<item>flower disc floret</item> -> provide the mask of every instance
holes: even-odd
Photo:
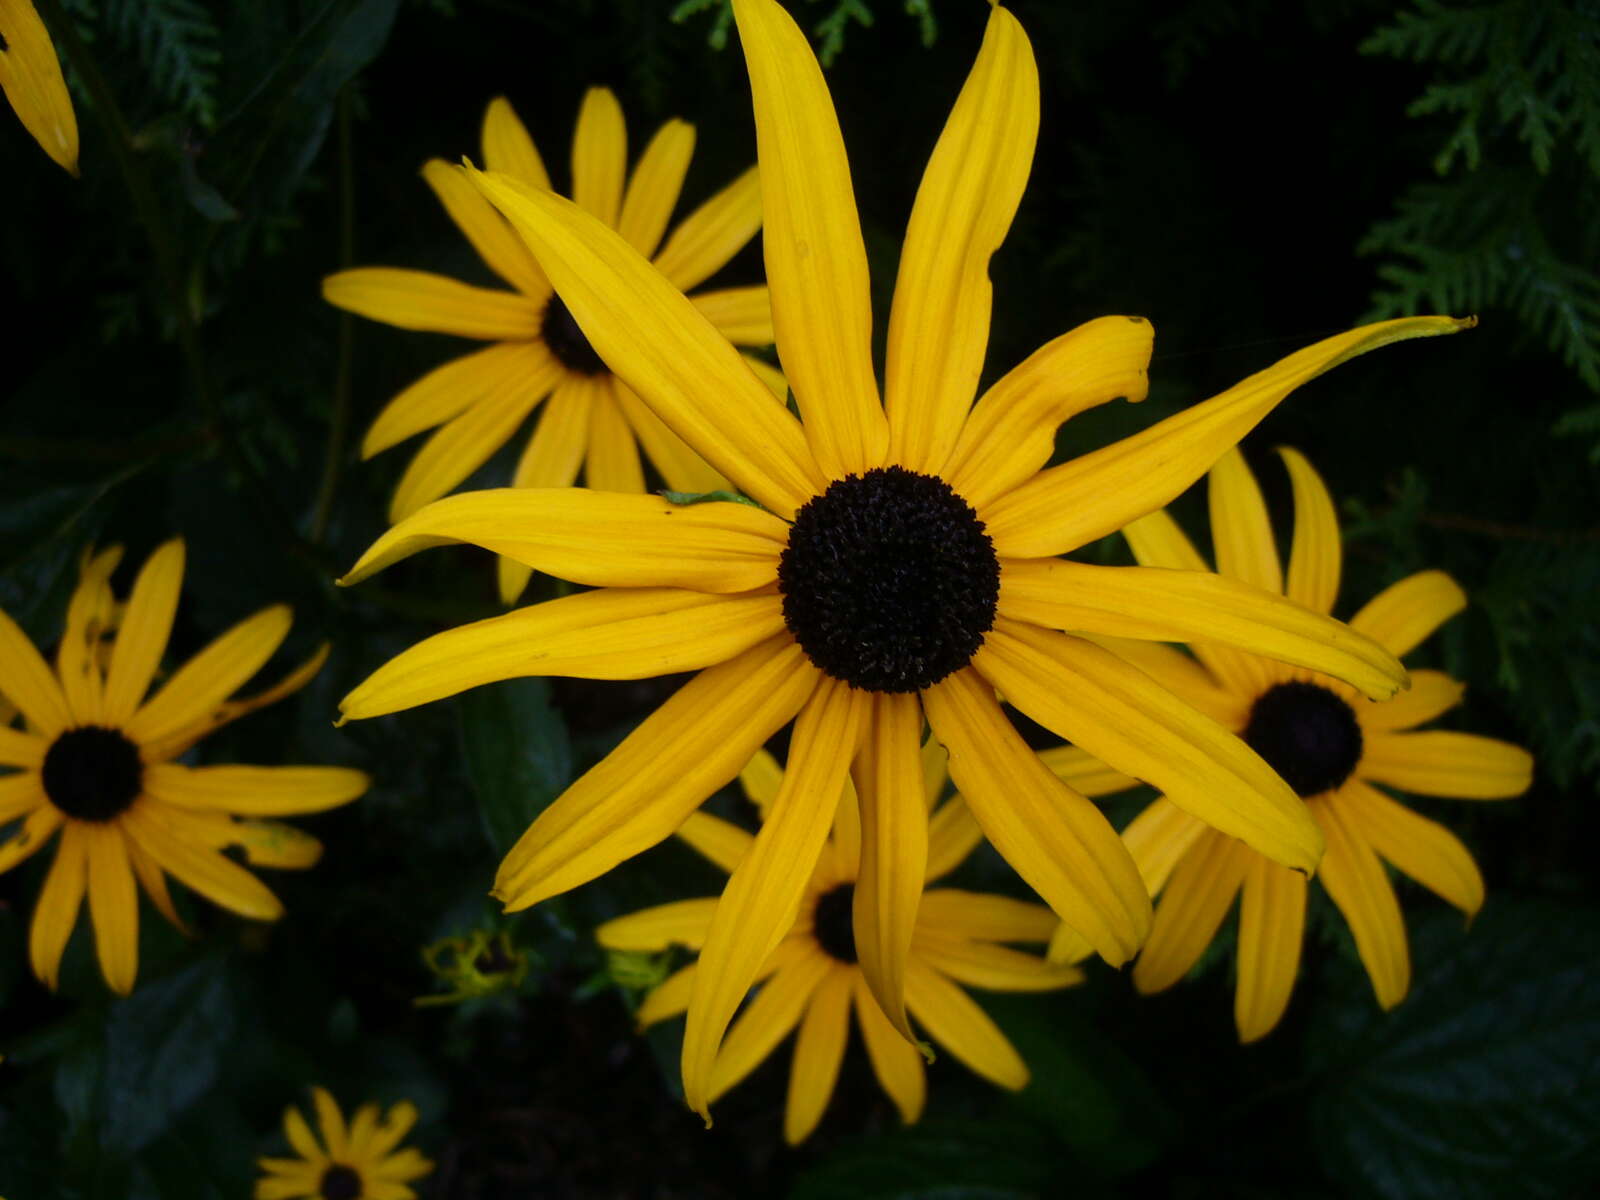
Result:
[[[853,922],[853,911],[855,888],[854,883],[843,883],[818,896],[813,917],[814,935],[818,944],[830,957],[839,962],[853,965],[858,963]]]
[[[841,478],[798,510],[778,571],[785,623],[813,663],[823,671],[860,689],[901,694],[929,687],[968,664],[994,623],[1001,576],[993,545],[974,509],[942,479],[893,466]]]
[[[568,370],[583,375],[596,376],[607,373],[607,368],[582,331],[566,305],[559,296],[552,294],[541,318],[541,336],[555,358]]]
[[[337,1163],[329,1165],[322,1175],[319,1187],[319,1193],[323,1200],[359,1200],[363,1193],[362,1181],[358,1172],[348,1165]]]
[[[1332,691],[1315,683],[1296,681],[1277,684],[1256,699],[1243,739],[1303,798],[1334,790],[1346,781],[1362,758],[1363,739],[1360,725],[1351,706]]]
[[[143,780],[143,766],[137,746],[118,730],[91,725],[66,730],[53,742],[44,759],[41,775],[44,789],[53,806],[74,819],[96,823],[108,822],[128,809],[140,793]]]

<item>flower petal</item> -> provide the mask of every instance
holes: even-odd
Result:
[[[853,973],[835,964],[816,988],[806,1008],[795,1043],[785,1110],[784,1137],[788,1145],[799,1145],[814,1131],[834,1090],[848,1037]]]
[[[36,762],[30,770],[0,776],[0,828],[41,806],[48,805],[49,801],[43,789],[42,779]],[[16,741],[39,745],[39,759],[43,759],[43,741],[16,734]],[[4,739],[0,737],[0,746],[4,745]],[[9,733],[14,731],[4,730],[0,732]]]
[[[1027,1067],[1010,1042],[983,1010],[958,986],[922,962],[913,960],[907,979],[907,1001],[913,1014],[933,1038],[976,1073],[1006,1089],[1019,1090],[1027,1084],[1029,1076]]]
[[[822,487],[802,430],[786,410],[771,403],[770,393],[746,366],[736,350],[669,283],[618,236],[554,193],[531,191],[502,176],[478,174],[475,181],[529,243],[589,342],[604,361],[681,437],[747,494],[785,519]]]
[[[362,771],[339,767],[313,766],[288,766],[266,767],[227,765],[192,767],[170,762],[148,765],[145,770],[145,791],[156,799],[180,807],[247,815],[274,816],[325,811],[357,799],[371,783]]]
[[[769,346],[775,341],[770,290],[764,285],[702,292],[690,298],[691,302],[723,336],[736,345],[747,346]]]
[[[1075,966],[1049,963],[1042,958],[1005,947],[966,939],[938,937],[919,933],[916,953],[919,960],[961,984],[993,991],[1026,992],[1054,990],[1083,982],[1084,974]]]
[[[137,803],[122,818],[123,828],[136,845],[158,865],[197,893],[242,916],[257,920],[276,920],[283,912],[281,903],[259,880],[219,852],[194,843],[186,834],[183,817],[172,817],[153,804]]]
[[[1347,360],[1395,341],[1457,332],[1475,325],[1475,318],[1411,317],[1373,324],[1321,341],[1292,355],[1208,401],[1193,406],[1133,436],[1044,472],[996,501],[982,514],[998,554],[1017,557],[1038,557],[1064,553],[1110,533],[1170,502],[1203,474],[1295,388]]]
[[[1165,989],[1179,981],[1199,959],[1229,911],[1254,856],[1242,842],[1208,830],[1173,871],[1156,910],[1151,935],[1133,968],[1133,982],[1140,993],[1148,995]]]
[[[670,119],[660,127],[635,165],[616,226],[619,233],[645,257],[651,257],[658,247],[678,200],[693,153],[696,135],[695,127],[679,119]]]
[[[690,814],[676,832],[679,837],[704,857],[730,874],[749,852],[754,840],[753,835],[729,822],[701,810]]]
[[[1055,452],[1057,428],[1075,414],[1121,397],[1135,403],[1143,400],[1149,391],[1147,370],[1153,343],[1153,328],[1144,318],[1115,316],[1095,319],[1047,343],[991,387],[971,410],[942,474],[956,491],[979,511],[1041,470]]]
[[[1241,1043],[1254,1042],[1272,1031],[1286,1009],[1298,970],[1306,908],[1306,877],[1259,856],[1253,856],[1243,878],[1239,920],[1235,1017]]]
[[[390,1108],[369,1141],[367,1152],[372,1158],[381,1158],[391,1153],[416,1123],[419,1114],[415,1105],[408,1101],[401,1101]]]
[[[337,307],[395,327],[491,341],[530,339],[539,336],[544,304],[521,294],[483,289],[428,272],[400,268],[364,267],[337,272],[323,279],[322,298]]]
[[[659,271],[681,291],[687,292],[716,273],[752,239],[761,226],[762,204],[758,169],[751,167],[730,184],[702,204],[677,226],[654,261]]]
[[[572,197],[576,203],[606,225],[615,228],[618,222],[627,167],[627,138],[624,116],[615,95],[608,88],[594,87],[585,92],[573,138],[571,159]]]
[[[580,377],[569,377],[558,385],[546,404],[513,474],[513,488],[569,488],[576,481],[584,459],[590,424],[590,408],[599,387],[596,381]],[[521,595],[532,573],[530,566],[502,555],[497,561],[499,585],[502,602],[509,606]]]
[[[1373,698],[1388,698],[1406,683],[1406,669],[1383,646],[1338,621],[1247,582],[1217,574],[1152,567],[1103,566],[1060,559],[1003,560],[998,610],[1008,618],[1058,630],[1169,642],[1220,643],[1347,680]]]
[[[86,824],[82,828],[87,876],[87,890],[98,959],[104,978],[113,992],[126,996],[133,988],[138,968],[138,895],[122,833],[113,823]]]
[[[1331,613],[1338,594],[1342,565],[1342,543],[1336,508],[1325,483],[1303,455],[1295,449],[1281,446],[1278,451],[1289,471],[1294,498],[1295,520],[1285,594],[1292,600],[1320,613]]]
[[[475,492],[444,498],[383,534],[338,583],[347,587],[421,550],[454,542],[472,543],[572,582],[599,587],[679,587],[723,595],[772,585],[788,536],[788,526],[770,514],[750,505],[721,502],[680,505],[652,495],[622,495],[564,488],[517,488]]]
[[[1039,87],[1037,69],[1026,33],[1008,10],[994,5],[989,17],[981,49],[928,163],[916,197],[902,251],[889,328],[886,365],[886,409],[891,426],[891,459],[917,471],[942,475],[973,401],[986,353],[992,304],[989,262],[1008,232],[1027,181],[1039,129]],[[788,342],[784,342],[784,366],[789,367]]]
[[[882,465],[888,445],[888,430],[879,398],[871,351],[872,316],[867,263],[846,154],[831,98],[807,38],[786,11],[771,0],[736,0],[733,7],[752,87],[762,188],[766,277],[772,291],[773,318],[784,367],[805,421],[805,434],[824,478],[835,479]]]
[[[365,460],[418,433],[449,421],[488,395],[506,390],[513,381],[545,373],[553,356],[542,341],[498,342],[452,360],[429,372],[395,396],[379,414],[365,436],[360,451]]]
[[[1049,908],[1039,904],[998,895],[950,888],[936,888],[925,892],[919,916],[917,937],[932,935],[942,938],[978,939],[995,942],[1045,942],[1050,938],[1059,920]]]
[[[697,972],[697,964],[692,963],[677,971],[649,992],[635,1012],[636,1027],[641,1031],[660,1021],[680,1015],[686,1011],[692,993],[694,976]]]
[[[896,1106],[904,1123],[914,1124],[922,1113],[926,1096],[926,1079],[923,1059],[916,1047],[897,1032],[882,1013],[863,978],[857,975],[853,981],[854,1008],[873,1070],[884,1090]]]
[[[1443,714],[1459,704],[1465,692],[1465,685],[1441,671],[1426,669],[1412,669],[1409,673],[1411,688],[1386,701],[1359,704],[1357,710],[1359,721],[1369,737],[1374,732],[1390,732],[1410,729]]]
[[[739,774],[739,785],[764,822],[782,786],[783,768],[771,753],[763,748],[757,750]]]
[[[21,828],[13,831],[4,841],[0,841],[0,873],[8,871],[44,847],[58,828],[64,823],[64,815],[41,795],[39,804],[28,812]]]
[[[110,627],[115,601],[109,582],[110,576],[122,557],[121,548],[114,546],[86,561],[69,603],[67,618],[56,655],[56,673],[76,725],[99,724],[103,719],[102,707],[103,679],[101,671],[102,636]]]
[[[327,1157],[322,1146],[311,1130],[304,1116],[298,1108],[292,1105],[286,1108],[284,1116],[284,1126],[288,1142],[297,1154],[307,1162],[319,1165],[327,1161]]]
[[[813,945],[787,947],[780,966],[773,972],[735,1022],[711,1070],[707,1103],[713,1102],[751,1073],[800,1021],[813,994],[832,969],[832,962]],[[703,967],[696,980],[704,976]]]
[[[141,568],[124,611],[111,656],[102,703],[104,720],[113,727],[124,725],[131,718],[148,689],[166,648],[178,601],[184,571],[185,551],[182,539],[174,539],[157,548]]]
[[[1253,750],[1223,728],[1191,708],[1106,650],[1080,639],[1000,619],[975,657],[975,664],[1020,710],[1069,741],[1164,792],[1172,801],[1219,830],[1242,839],[1268,857],[1309,873],[1320,858],[1321,839],[1301,800]]]
[[[1161,894],[1175,868],[1208,830],[1206,824],[1163,797],[1158,797],[1128,824],[1122,835],[1151,897]]]
[[[469,181],[462,167],[432,158],[422,169],[424,179],[443,205],[453,221],[472,244],[486,264],[503,279],[536,303],[545,300],[551,292],[550,285],[532,255],[499,214]]]
[[[336,1162],[348,1158],[348,1140],[344,1118],[337,1104],[329,1093],[323,1087],[313,1087],[312,1092],[318,1124],[329,1154]]]
[[[323,847],[318,839],[284,822],[267,820],[238,820],[230,822],[232,835],[225,845],[238,847],[243,851],[246,861],[254,866],[264,866],[280,869],[303,870],[311,868],[321,859]]]
[[[1409,987],[1411,968],[1404,920],[1392,886],[1376,853],[1352,830],[1336,794],[1331,800],[1319,800],[1310,805],[1323,829],[1327,847],[1318,878],[1350,926],[1360,958],[1371,981],[1379,1005],[1387,1011],[1403,1000]]]
[[[1224,652],[1241,661],[1249,660],[1270,667],[1271,663],[1216,645],[1191,646],[1194,658],[1173,646],[1156,642],[1094,635],[1087,638],[1139,669],[1191,706],[1229,729],[1242,730],[1246,725],[1256,691],[1219,685],[1208,666],[1197,660],[1203,654],[1207,664]]]
[[[927,882],[931,882],[956,869],[977,847],[983,841],[983,832],[965,801],[958,794],[933,814],[928,823],[928,858],[926,874]]]
[[[638,446],[617,402],[613,388],[603,383],[595,388],[590,407],[590,428],[584,472],[586,486],[597,491],[631,493],[642,493],[645,489],[643,469]]]
[[[1470,918],[1482,907],[1485,889],[1482,875],[1469,850],[1448,828],[1416,813],[1356,778],[1339,787],[1336,801],[1345,825],[1392,866],[1460,909]]]
[[[853,773],[860,811],[860,862],[853,903],[854,940],[860,968],[881,1008],[904,1037],[915,1040],[904,1011],[904,976],[923,890],[929,852],[929,829],[921,755],[922,711],[915,693],[873,695],[861,749]]]
[[[49,33],[29,0],[0,4],[0,86],[23,125],[50,158],[74,176],[78,176],[79,134],[73,107]]]
[[[759,967],[795,922],[799,902],[822,850],[867,718],[869,694],[824,676],[798,714],[793,732],[783,786],[749,854],[729,880],[706,939],[686,1026],[682,1060],[685,1102],[708,1121],[714,1062],[722,1036]]]
[[[923,692],[924,707],[935,735],[947,747],[952,777],[989,841],[1060,917],[1082,933],[1108,962],[1118,965],[1133,955],[1148,930],[1149,899],[1122,843],[1092,803],[1060,782],[1025,744],[997,703],[991,683],[968,667]]]
[[[700,673],[640,725],[621,744],[574,783],[537,818],[500,866],[493,893],[512,910],[522,909],[600,875],[618,863],[670,836],[706,797],[732,780],[756,749],[798,712],[821,678],[792,638],[785,634],[772,638],[730,661]]]
[[[1107,766],[1099,760],[1075,746],[1065,745],[1037,752],[1041,760],[1056,776],[1075,790],[1088,797],[1097,797],[1130,789],[1139,785],[1139,781]]]
[[[30,959],[35,975],[53,991],[58,985],[60,960],[76,922],[86,886],[88,824],[73,821],[65,823],[55,857],[36,901],[31,923],[29,947]]]
[[[594,932],[599,944],[609,950],[642,951],[660,951],[675,945],[697,950],[703,945],[717,902],[716,898],[697,898],[663,904],[608,921]]]
[[[227,700],[214,706],[206,713],[160,739],[146,739],[143,745],[143,756],[147,762],[161,761],[175,757],[215,730],[250,713],[275,703],[301,689],[320,671],[330,652],[331,644],[325,641],[306,659],[275,683],[255,693]]]
[[[132,867],[137,878],[156,909],[181,932],[188,936],[189,928],[176,911],[166,884],[165,876],[158,865],[131,840],[125,840],[124,844]]]
[[[1359,770],[1360,777],[1419,794],[1464,799],[1503,799],[1521,795],[1532,784],[1533,757],[1521,747],[1499,740],[1472,734],[1437,730],[1401,733],[1374,733],[1366,738]]]
[[[41,767],[50,744],[50,739],[19,729],[0,725],[0,765],[23,768],[36,772]],[[19,776],[10,776],[0,779],[0,789],[5,787]],[[35,777],[34,785],[39,786],[39,780]],[[0,821],[8,819],[0,816]]]
[[[1225,451],[1208,473],[1209,508],[1218,574],[1256,586],[1276,596],[1284,593],[1283,574],[1267,509],[1258,484],[1238,447],[1234,446]]]
[[[613,393],[640,446],[669,489],[693,494],[730,490],[731,485],[673,432],[621,381],[612,376]]]
[[[495,97],[487,107],[483,123],[481,141],[485,164],[488,170],[508,174],[531,186],[542,189],[550,188],[551,182],[546,168],[533,140],[506,97]]]
[[[1398,657],[1403,657],[1429,636],[1447,620],[1463,610],[1467,603],[1466,594],[1450,576],[1439,570],[1424,570],[1397,582],[1378,594],[1350,619],[1351,627],[1379,642]]]

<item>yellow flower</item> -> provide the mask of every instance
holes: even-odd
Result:
[[[74,176],[78,174],[79,136],[75,116],[59,63],[47,30],[30,0],[0,0],[0,86],[26,129],[52,159]]]
[[[852,913],[861,864],[862,832],[848,783],[832,831],[802,892],[796,920],[755,976],[763,985],[730,1030],[712,1071],[707,1099],[713,1101],[742,1080],[797,1026],[785,1118],[785,1139],[796,1145],[813,1132],[832,1094],[846,1043],[852,1006],[875,1073],[907,1124],[919,1119],[926,1093],[921,1054],[897,1032],[874,998],[859,965]],[[974,1071],[1002,1087],[1018,1090],[1028,1082],[1028,1069],[1008,1039],[958,985],[1001,991],[1044,991],[1080,983],[1082,973],[999,944],[1048,941],[1057,921],[1047,907],[1006,897],[941,887],[922,894],[906,963],[905,994],[908,1010],[929,1035]],[[716,912],[715,897],[670,903],[615,919],[596,931],[601,945],[615,951],[661,951],[673,945],[702,947]],[[959,795],[934,812],[929,822],[927,879],[931,882],[957,868],[983,836]],[[707,813],[693,813],[677,833],[720,868],[732,873],[751,851],[752,835]],[[698,967],[691,963],[649,992],[636,1015],[642,1028],[692,1009]],[[764,816],[781,792],[782,770],[763,750],[740,775],[746,794]],[[935,742],[925,748],[928,805],[937,800],[946,777],[942,752]]]
[[[774,399],[727,340],[634,248],[576,205],[499,173],[470,175],[527,241],[597,353],[674,430],[762,507],[551,489],[493,491],[443,499],[390,530],[352,569],[347,584],[425,547],[466,540],[576,583],[598,588],[437,635],[390,661],[343,701],[347,719],[390,713],[505,677],[542,674],[621,679],[702,671],[539,816],[499,869],[495,893],[517,910],[582,883],[668,836],[790,719],[795,721],[783,790],[708,929],[684,1046],[685,1097],[703,1115],[715,1047],[749,984],[786,932],[827,836],[846,775],[853,772],[861,806],[860,966],[887,1016],[908,1038],[902,987],[924,876],[928,826],[918,762],[924,718],[950,754],[951,774],[987,837],[1046,902],[1113,964],[1130,958],[1147,934],[1150,901],[1124,848],[1095,806],[1048,770],[1015,731],[995,696],[1281,862],[1309,872],[1321,853],[1321,836],[1292,791],[1241,741],[1078,632],[1235,643],[1348,679],[1377,697],[1403,685],[1401,665],[1373,641],[1262,590],[1204,573],[1092,566],[1056,559],[1175,498],[1296,386],[1349,357],[1397,339],[1456,331],[1468,322],[1419,317],[1362,328],[1307,348],[1217,397],[1105,449],[1045,471],[1060,422],[1115,397],[1143,398],[1152,331],[1142,319],[1102,317],[1047,344],[972,404],[988,334],[991,292],[986,268],[1020,200],[1037,134],[1038,79],[1027,36],[1005,8],[993,8],[980,56],[935,149],[911,215],[890,322],[884,404],[873,375],[866,260],[835,111],[805,36],[772,0],[735,0],[755,98],[767,266],[780,354],[804,423]]]
[[[434,159],[422,175],[487,264],[517,291],[490,291],[421,271],[365,267],[333,274],[324,281],[323,296],[338,307],[402,328],[441,332],[495,343],[431,372],[395,397],[374,422],[361,447],[366,458],[418,433],[442,425],[410,463],[391,501],[389,520],[396,523],[454,488],[510,439],[537,405],[549,398],[512,478],[517,487],[565,487],[582,473],[592,489],[644,492],[640,447],[672,490],[699,493],[726,488],[726,482],[657,418],[596,354],[528,249],[456,167]],[[580,207],[614,230],[684,292],[696,287],[724,266],[757,233],[761,219],[759,182],[753,168],[697,209],[661,244],[691,159],[696,129],[679,119],[664,124],[644,151],[627,184],[627,137],[621,108],[610,90],[595,87],[584,98],[573,140],[572,197]],[[483,155],[488,166],[537,189],[550,188],[550,179],[534,143],[507,100],[498,97],[487,109],[482,134]],[[742,346],[761,346],[774,342],[768,290],[757,286],[702,292],[694,304],[728,339]],[[524,588],[530,569],[512,559],[500,560],[501,596],[510,604]],[[782,394],[782,377],[752,356],[745,360]]]
[[[0,873],[41,850],[59,830],[61,839],[32,917],[30,951],[34,972],[52,988],[86,891],[101,971],[112,990],[126,994],[136,981],[138,940],[137,878],[159,911],[182,928],[164,882],[167,873],[219,905],[256,920],[276,920],[283,908],[267,888],[222,851],[237,846],[252,865],[299,869],[314,865],[322,849],[316,839],[278,821],[256,819],[325,810],[357,798],[369,783],[360,771],[329,767],[186,766],[174,760],[212,731],[303,686],[323,664],[326,646],[279,683],[250,697],[229,699],[271,656],[290,631],[291,611],[283,605],[263,609],[218,637],[146,698],[169,638],[183,575],[184,543],[174,539],[155,550],[138,575],[108,654],[102,642],[117,605],[109,580],[122,555],[116,546],[87,559],[70,603],[53,671],[9,616],[0,610],[0,688],[25,718],[24,728],[0,727],[0,774],[0,828],[21,822],[0,844]]]
[[[393,1106],[382,1119],[377,1104],[361,1105],[347,1127],[339,1107],[327,1091],[317,1086],[311,1090],[322,1140],[315,1137],[302,1113],[292,1105],[285,1110],[284,1127],[289,1144],[298,1157],[285,1159],[262,1157],[257,1162],[266,1174],[255,1184],[254,1200],[415,1200],[416,1192],[407,1184],[432,1172],[433,1164],[412,1147],[396,1150],[419,1116],[414,1105],[404,1101]]]
[[[1410,691],[1385,703],[1370,703],[1341,682],[1315,672],[1289,668],[1226,646],[1195,644],[1196,661],[1169,647],[1130,642],[1121,646],[1140,667],[1243,737],[1295,789],[1323,832],[1327,848],[1316,876],[1347,921],[1381,1007],[1388,1009],[1405,997],[1411,976],[1404,920],[1382,859],[1472,916],[1483,901],[1483,880],[1467,848],[1446,828],[1401,806],[1373,783],[1436,796],[1497,800],[1522,794],[1531,782],[1533,760],[1525,750],[1500,740],[1453,731],[1410,731],[1457,705],[1465,687],[1437,670],[1412,670]],[[1298,972],[1308,880],[1201,824],[1162,797],[1135,819],[1123,835],[1153,895],[1160,895],[1151,936],[1133,970],[1135,985],[1146,994],[1170,987],[1194,965],[1241,894],[1235,1015],[1241,1041],[1254,1041],[1272,1030],[1283,1014]],[[1241,454],[1230,451],[1210,473],[1210,505],[1218,571],[1280,593],[1316,612],[1332,612],[1341,575],[1341,542],[1334,504],[1322,480],[1298,451],[1284,449],[1297,507],[1287,574],[1282,570],[1262,496]],[[1440,571],[1423,571],[1386,588],[1351,619],[1350,625],[1402,657],[1465,606],[1466,597],[1454,581]],[[1169,515],[1158,511],[1124,530],[1141,564],[1200,571],[1207,565]],[[1087,951],[1068,930],[1052,942],[1052,958],[1069,959]]]

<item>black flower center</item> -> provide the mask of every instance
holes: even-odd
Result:
[[[1349,704],[1329,689],[1309,682],[1296,682],[1277,684],[1256,699],[1243,738],[1302,798],[1333,790],[1348,779],[1361,758],[1363,742],[1359,721]]]
[[[821,948],[830,956],[843,963],[856,964],[858,960],[853,927],[853,909],[854,883],[844,883],[819,896],[814,913],[814,935]]]
[[[968,663],[995,620],[1000,568],[990,539],[972,507],[940,478],[892,466],[837,480],[821,495],[810,499],[796,515],[777,573],[786,624],[813,663],[827,674],[864,690],[903,693],[931,686]]]
[[[335,1163],[327,1167],[320,1182],[319,1193],[323,1200],[358,1200],[363,1191],[361,1177],[355,1169],[347,1165]]]
[[[541,336],[558,361],[570,371],[590,376],[604,373],[609,369],[595,351],[560,297],[552,293],[544,312],[541,327]]]
[[[143,768],[137,746],[117,730],[98,726],[85,726],[67,730],[56,738],[46,754],[42,769],[42,784],[52,804],[72,819],[93,822],[107,822],[127,809],[141,792]]]

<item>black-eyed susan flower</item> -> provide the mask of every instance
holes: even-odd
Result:
[[[348,1125],[336,1102],[324,1088],[312,1088],[315,1113],[321,1136],[315,1135],[299,1109],[291,1105],[284,1112],[284,1131],[295,1158],[262,1157],[257,1163],[265,1174],[255,1183],[254,1200],[415,1200],[416,1193],[408,1184],[432,1171],[434,1165],[413,1147],[398,1148],[419,1117],[415,1106],[406,1100],[395,1105],[383,1116],[375,1103],[359,1106]]]
[[[51,158],[75,177],[78,173],[79,135],[73,107],[52,41],[31,0],[0,0],[0,86],[25,128]]]
[[[29,948],[34,971],[48,986],[56,986],[59,963],[86,894],[101,970],[110,988],[122,994],[132,989],[137,971],[139,882],[159,912],[181,927],[166,884],[167,873],[213,902],[247,917],[272,921],[283,911],[277,897],[223,851],[235,847],[253,865],[303,869],[316,863],[322,848],[314,838],[270,817],[325,810],[357,798],[369,782],[360,771],[330,767],[186,766],[176,759],[218,727],[300,688],[321,668],[326,646],[277,684],[249,697],[231,698],[269,659],[290,631],[291,611],[283,605],[266,608],[229,629],[150,692],[171,631],[183,575],[184,544],[178,539],[162,545],[146,560],[120,613],[109,581],[122,552],[112,547],[88,559],[71,599],[53,670],[8,615],[0,610],[0,689],[22,714],[22,728],[0,727],[0,798],[0,870],[10,870],[60,834],[54,859],[33,912]],[[118,629],[107,650],[105,632],[116,613]]]
[[[862,832],[848,792],[834,810],[834,826],[801,893],[796,919],[756,973],[757,993],[734,1022],[712,1069],[707,1099],[712,1102],[745,1078],[796,1028],[784,1124],[785,1140],[796,1145],[812,1133],[831,1098],[848,1039],[852,1009],[877,1078],[908,1125],[920,1117],[927,1089],[922,1057],[885,1017],[862,973],[857,950],[854,898],[861,870]],[[1021,1089],[1029,1079],[1027,1067],[1011,1043],[960,985],[998,991],[1045,991],[1079,983],[1082,974],[1003,943],[1046,943],[1057,921],[1047,907],[1002,896],[936,887],[921,896],[905,968],[905,1001],[912,1017],[931,1038],[979,1075],[1007,1089]],[[615,951],[661,951],[673,946],[701,948],[716,914],[716,897],[669,903],[609,921],[596,932],[601,945]],[[982,834],[959,795],[936,809],[929,820],[927,880],[933,882],[957,868],[981,839]],[[706,813],[693,813],[678,834],[724,871],[734,872],[755,841],[747,831]],[[641,1029],[693,1009],[700,966],[690,963],[649,991],[636,1014]],[[764,816],[781,792],[782,770],[763,750],[740,775],[746,794]],[[929,743],[926,803],[935,803],[944,783],[943,753]]]
[[[1117,647],[1160,681],[1240,735],[1293,787],[1323,832],[1327,848],[1316,878],[1348,923],[1380,1006],[1388,1010],[1406,996],[1411,975],[1406,929],[1385,861],[1471,916],[1483,904],[1484,882],[1470,853],[1450,830],[1396,802],[1383,786],[1434,796],[1487,800],[1519,796],[1531,783],[1533,762],[1526,750],[1496,739],[1455,731],[1414,731],[1459,703],[1464,686],[1438,670],[1413,669],[1410,690],[1390,701],[1371,703],[1339,680],[1222,646],[1194,645],[1195,659],[1169,647],[1129,642]],[[1135,985],[1146,994],[1170,987],[1194,965],[1240,896],[1235,1014],[1240,1039],[1249,1042],[1270,1033],[1284,1013],[1298,971],[1309,881],[1231,837],[1216,833],[1162,797],[1135,819],[1123,834],[1157,903],[1152,933],[1133,970]],[[1210,508],[1218,572],[1279,592],[1315,612],[1332,612],[1338,592],[1342,555],[1335,507],[1321,478],[1298,452],[1284,449],[1295,498],[1294,538],[1286,573],[1279,562],[1266,507],[1242,455],[1232,450],[1210,473]],[[1350,625],[1402,657],[1465,606],[1466,597],[1451,577],[1430,569],[1386,588],[1351,618]],[[1168,514],[1159,511],[1124,529],[1141,564],[1185,570],[1206,570],[1205,562]],[[1068,931],[1052,943],[1052,957],[1069,959],[1084,951]]]
[[[1150,903],[1137,871],[1099,811],[1040,762],[1003,714],[996,691],[1029,716],[1283,864],[1309,872],[1321,854],[1321,835],[1295,795],[1244,742],[1078,632],[1235,644],[1346,679],[1373,696],[1389,696],[1404,682],[1403,668],[1375,642],[1277,595],[1207,573],[1093,566],[1056,558],[1163,505],[1194,481],[1294,387],[1355,355],[1399,339],[1453,332],[1469,323],[1434,316],[1379,323],[1312,345],[1206,402],[1098,452],[1046,470],[1060,422],[1093,404],[1144,397],[1152,330],[1142,319],[1102,317],[1047,344],[972,403],[985,352],[992,296],[986,268],[1020,200],[1038,129],[1038,77],[1026,35],[1008,11],[994,7],[977,63],[934,150],[911,216],[890,320],[884,403],[873,373],[866,260],[836,114],[805,35],[772,0],[735,0],[755,100],[767,270],[780,355],[803,421],[778,402],[714,326],[630,245],[579,206],[501,173],[468,174],[529,245],[595,351],[660,418],[756,503],[679,506],[654,497],[537,489],[447,497],[380,538],[345,579],[350,583],[424,547],[464,540],[596,589],[440,634],[395,658],[344,699],[346,717],[375,717],[510,676],[548,674],[625,679],[698,669],[702,672],[541,814],[501,866],[494,892],[516,910],[589,880],[669,834],[786,722],[795,721],[784,788],[708,928],[684,1045],[685,1097],[703,1114],[716,1047],[748,985],[789,929],[829,830],[846,775],[854,773],[863,832],[857,945],[863,972],[889,1019],[909,1037],[901,994],[926,863],[927,819],[918,764],[924,717],[950,753],[951,773],[986,836],[1048,904],[1113,964],[1129,959],[1146,935]]]
[[[396,326],[478,339],[493,344],[435,369],[394,398],[370,427],[361,450],[366,458],[426,430],[439,427],[412,460],[391,501],[390,521],[398,521],[450,491],[507,442],[538,405],[544,405],[511,481],[518,487],[565,487],[582,475],[589,487],[603,491],[644,492],[640,448],[672,489],[698,494],[726,487],[726,482],[651,412],[595,352],[529,250],[458,169],[434,159],[423,167],[424,178],[489,267],[516,290],[482,289],[422,271],[380,267],[345,270],[324,280],[323,295],[336,306]],[[662,244],[695,146],[694,126],[671,119],[656,133],[628,177],[626,130],[622,110],[610,90],[594,87],[584,98],[572,142],[572,200],[646,257],[681,291],[691,291],[718,271],[758,232],[761,218],[760,186],[753,168],[688,216]],[[508,101],[498,97],[486,111],[481,142],[486,165],[536,189],[552,185],[536,146]],[[692,302],[730,341],[760,347],[774,341],[766,286],[701,291]],[[530,569],[511,558],[500,562],[501,595],[510,604],[525,586]],[[753,356],[746,361],[781,393],[782,379]]]

